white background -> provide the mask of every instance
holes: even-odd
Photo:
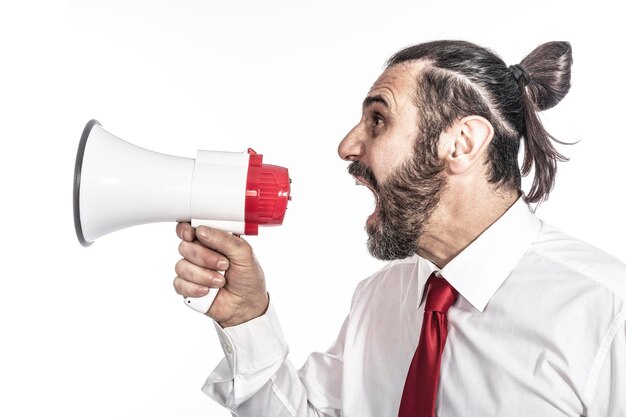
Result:
[[[265,155],[265,162],[287,166],[293,179],[293,198],[283,227],[261,230],[260,236],[250,238],[266,271],[268,285],[290,343],[292,361],[299,367],[309,352],[330,346],[347,312],[354,285],[383,265],[367,256],[363,224],[374,203],[368,190],[355,187],[336,151],[337,143],[359,118],[360,103],[390,55],[406,45],[433,39],[460,37],[495,49],[510,65],[518,62],[538,44],[552,40],[570,40],[574,50],[573,88],[563,102],[543,116],[548,129],[561,140],[581,140],[576,146],[560,148],[572,161],[561,166],[556,191],[537,212],[545,220],[626,260],[623,188],[625,143],[623,99],[626,89],[623,16],[615,2],[594,1],[592,8],[568,1],[345,1],[77,1],[1,1],[0,11],[0,161],[2,241],[0,284],[0,416],[62,415],[67,416],[229,416],[199,391],[201,385],[222,355],[210,320],[186,308],[171,286],[178,245],[173,223],[140,226],[105,236],[86,249],[77,244],[72,221],[72,186],[75,152],[84,124],[96,117],[107,130],[144,148],[192,158],[197,149],[242,151],[250,147]]]

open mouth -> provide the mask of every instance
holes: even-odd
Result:
[[[355,176],[355,184],[361,186],[365,186],[371,191],[374,196],[375,200],[375,209],[373,213],[369,216],[367,221],[368,223],[378,217],[379,210],[380,206],[380,202],[379,195],[375,189],[366,181],[361,177]]]

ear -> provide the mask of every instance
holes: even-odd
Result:
[[[483,161],[488,146],[492,139],[494,134],[494,129],[490,122],[486,119],[480,116],[473,115],[465,117],[459,120],[443,132],[440,138],[440,149],[442,153],[441,158],[446,164],[449,170],[453,174],[460,175],[465,173],[471,169],[477,162]]]

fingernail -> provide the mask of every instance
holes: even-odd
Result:
[[[208,234],[207,236],[206,228],[201,226],[196,229],[196,234],[203,238],[207,238]]]
[[[225,281],[226,280],[222,277],[217,277],[213,279],[213,285],[217,286],[221,286],[224,285]]]
[[[181,233],[181,237],[183,240],[187,240],[186,233],[186,232],[184,229]]]
[[[218,261],[217,266],[218,270],[225,271],[227,270],[229,265],[228,261],[223,260],[219,260],[221,261]]]

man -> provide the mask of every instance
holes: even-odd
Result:
[[[222,288],[208,314],[215,320],[226,357],[207,380],[203,390],[239,416],[523,416],[626,416],[626,266],[608,255],[541,222],[526,204],[545,200],[553,186],[557,161],[564,159],[554,148],[536,113],[558,104],[570,86],[571,48],[565,41],[540,45],[519,64],[509,67],[491,51],[462,41],[441,41],[415,45],[395,54],[364,100],[362,119],[339,145],[339,155],[350,163],[349,172],[373,191],[377,200],[375,212],[366,220],[371,255],[393,261],[356,288],[350,313],[334,345],[325,353],[314,353],[297,373],[287,358],[287,346],[266,291],[263,273],[249,245],[239,237],[204,227],[176,226],[183,258],[176,266],[175,290],[183,296],[202,296],[209,287]],[[527,197],[521,191],[521,177],[533,168],[535,177]],[[526,153],[520,170],[517,160],[521,139]]]

